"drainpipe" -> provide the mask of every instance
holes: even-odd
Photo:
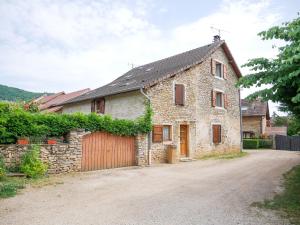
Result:
[[[148,160],[148,165],[151,165],[151,131],[147,134],[148,138],[148,151],[147,156],[148,154],[148,158],[147,162]],[[149,104],[151,105],[151,101],[149,96],[144,92],[143,88],[140,88],[140,90],[141,94],[145,96],[147,99]]]
[[[241,143],[240,141],[241,150],[242,152],[243,146],[243,132],[242,121],[242,117],[241,102],[241,96],[240,89],[238,90],[239,94],[239,103],[240,117],[240,133]]]

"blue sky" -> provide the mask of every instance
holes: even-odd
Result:
[[[199,1],[193,0],[179,1],[163,0],[159,1],[149,0],[130,0],[126,1],[116,0],[112,1],[106,0],[76,0],[72,1],[62,0],[41,0],[25,1],[0,0],[0,83],[32,91],[42,91],[55,92],[63,90],[70,91],[88,87],[95,88],[105,84],[126,72],[130,68],[130,64],[139,65],[207,44],[212,41],[212,37],[216,32],[209,27],[213,26],[223,29],[222,38],[226,40],[237,62],[240,66],[250,58],[260,56],[273,57],[277,51],[271,48],[273,42],[262,42],[256,34],[260,31],[296,17],[296,13],[300,8],[300,1],[292,0],[281,1],[277,0],[222,0]],[[243,96],[250,94],[253,90],[242,90]],[[241,68],[244,75],[249,71],[245,68]]]

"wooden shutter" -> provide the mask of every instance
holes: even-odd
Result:
[[[99,104],[99,113],[104,114],[105,112],[105,99],[103,98],[98,101],[100,101]]]
[[[216,105],[216,93],[213,89],[211,92],[211,97],[212,107],[215,107]]]
[[[216,61],[213,59],[211,59],[211,73],[214,77],[216,74]]]
[[[175,105],[184,105],[184,100],[185,96],[184,96],[185,94],[184,85],[180,84],[175,84]]]
[[[227,94],[223,94],[224,98],[224,108],[227,109],[228,107],[228,95]]]
[[[91,112],[95,112],[95,101],[94,99],[91,103]]]
[[[212,126],[213,134],[213,143],[216,144],[220,143],[221,141],[221,125],[214,125]]]
[[[223,77],[226,81],[227,79],[227,67],[224,63],[223,65]]]
[[[163,138],[163,126],[159,125],[155,125],[153,126],[152,135],[152,141],[155,142],[162,142]]]

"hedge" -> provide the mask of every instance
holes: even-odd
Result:
[[[270,149],[273,147],[273,141],[270,139],[259,139],[259,148],[263,148]]]
[[[145,109],[145,114],[136,120],[118,119],[114,119],[108,115],[98,115],[94,113],[86,115],[81,113],[69,114],[39,113],[40,112],[33,113],[25,110],[18,104],[13,104],[4,102],[0,102],[0,144],[4,144],[15,143],[19,137],[60,137],[68,133],[70,130],[79,128],[88,131],[103,131],[122,136],[133,136],[139,133],[147,133],[151,131],[152,123],[152,110],[149,104],[146,104]]]
[[[258,149],[259,147],[259,143],[258,139],[244,139],[243,142],[243,148],[246,149]]]

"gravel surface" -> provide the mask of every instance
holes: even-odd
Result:
[[[294,166],[300,163],[300,153],[294,152],[265,150],[267,151],[251,151],[247,157],[229,160],[213,160],[186,162],[174,165],[163,164],[142,168],[117,169],[68,175],[63,177],[64,184],[39,188],[28,188],[16,197],[0,201],[0,224],[7,225],[90,225],[94,224],[113,225],[152,225],[156,224],[165,225],[232,225],[236,224],[251,225],[288,224],[288,222],[281,219],[273,212],[251,207],[251,203],[272,197],[275,193],[281,190],[280,186],[282,175]]]

